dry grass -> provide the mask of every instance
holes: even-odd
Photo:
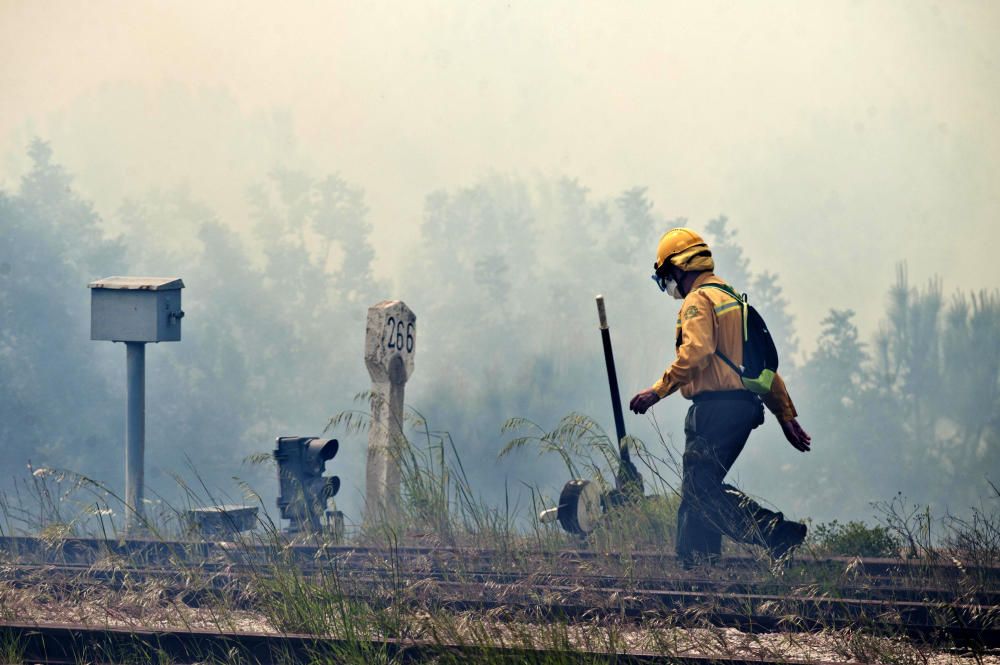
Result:
[[[317,560],[307,563],[265,513],[255,531],[245,534],[208,560],[187,554],[169,562],[170,574],[152,575],[135,570],[148,562],[104,554],[74,571],[41,568],[26,574],[23,555],[7,553],[0,572],[0,618],[7,621],[313,634],[341,638],[358,646],[344,662],[385,661],[385,653],[373,654],[369,641],[384,638],[467,644],[773,658],[779,659],[902,663],[999,662],[995,655],[972,651],[960,658],[941,644],[932,649],[892,635],[890,617],[872,614],[848,629],[820,615],[811,632],[794,629],[818,599],[865,594],[889,585],[935,591],[937,621],[946,621],[953,606],[969,604],[982,624],[1000,628],[999,607],[977,604],[984,594],[1000,592],[998,574],[988,568],[1000,563],[999,491],[967,518],[947,517],[933,523],[925,512],[908,507],[899,499],[879,507],[881,541],[855,526],[842,540],[876,545],[891,541],[913,559],[891,579],[870,574],[855,560],[820,566],[810,559],[831,553],[829,543],[812,543],[792,565],[776,565],[761,557],[732,566],[683,572],[646,552],[671,552],[677,502],[670,474],[679,470],[666,440],[657,454],[633,440],[634,458],[644,465],[650,499],[615,509],[584,541],[534,519],[539,509],[553,503],[536,490],[527,510],[490,505],[473,492],[448,435],[431,431],[418,415],[410,415],[424,443],[400,442],[398,460],[404,475],[403,523],[378,525],[354,536],[355,544],[380,544],[379,555],[366,559],[342,550],[336,556],[317,548]],[[118,539],[121,501],[105,487],[73,474],[37,468],[18,495],[0,501],[0,535],[34,534],[50,544],[44,558],[58,561],[69,535]],[[711,625],[716,603],[709,599],[672,613],[661,610],[636,617],[624,610],[641,605],[650,577],[675,584],[754,585],[757,593],[794,596],[791,600],[752,600],[723,608],[730,613],[784,618],[789,630],[761,635]],[[589,418],[569,416],[554,433],[539,431],[513,440],[510,450],[536,445],[567,460],[567,471],[585,473],[604,487],[611,487],[609,439]],[[184,507],[153,504],[147,528],[150,537],[168,540],[181,535],[183,508],[216,503],[210,493],[182,485],[189,499]],[[468,553],[410,556],[406,545],[488,548],[493,554],[487,560]],[[540,607],[565,602],[604,610],[593,615],[556,618],[538,613]],[[614,576],[616,591],[594,590],[595,576]],[[574,561],[561,554],[567,549],[582,549],[601,555]],[[364,419],[343,416],[334,423],[359,429]],[[298,541],[323,547],[324,535],[314,534]],[[473,597],[488,602],[477,610],[459,602]],[[514,575],[511,580],[483,578],[482,573]],[[12,647],[0,643],[0,659]],[[521,420],[510,427],[532,427]],[[246,487],[249,500],[260,499]]]
[[[871,636],[859,631],[824,631],[820,633],[750,634],[727,628],[680,628],[666,620],[622,621],[536,622],[512,619],[487,612],[448,612],[424,610],[398,613],[389,624],[382,615],[357,608],[352,618],[361,630],[331,623],[321,634],[339,639],[376,640],[386,637],[443,644],[484,644],[535,649],[572,649],[596,652],[739,657],[803,661],[934,664],[970,663],[970,657],[917,646],[898,639]],[[111,628],[188,629],[291,633],[272,613],[217,607],[192,608],[166,598],[160,588],[131,588],[125,592],[94,588],[67,594],[46,587],[16,588],[0,583],[0,600],[4,608],[4,620],[26,623],[72,623]],[[980,655],[971,662],[1000,665],[1000,656]]]

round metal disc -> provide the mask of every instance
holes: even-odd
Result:
[[[558,508],[558,518],[561,525],[568,532],[583,535],[590,533],[595,527],[602,514],[600,491],[596,484],[587,480],[572,480],[565,485],[561,493]]]

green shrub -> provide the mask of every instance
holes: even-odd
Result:
[[[812,528],[811,542],[814,546],[835,555],[879,557],[888,557],[897,555],[900,544],[885,526],[871,526],[859,521],[849,521],[845,525],[835,520],[828,523],[820,523]]]

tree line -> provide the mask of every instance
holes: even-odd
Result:
[[[176,496],[176,481],[197,477],[222,494],[239,494],[233,476],[242,477],[273,503],[273,470],[242,464],[282,435],[319,433],[334,413],[359,406],[351,398],[369,385],[361,357],[366,307],[389,296],[404,299],[418,315],[417,368],[407,396],[432,426],[449,432],[468,464],[470,478],[488,496],[500,497],[523,483],[557,489],[565,480],[546,462],[506,457],[496,473],[501,423],[516,415],[552,425],[572,410],[603,417],[609,411],[592,295],[606,293],[623,386],[657,378],[673,352],[673,305],[645,284],[651,250],[663,229],[686,221],[662,216],[641,186],[601,199],[576,180],[487,175],[469,185],[430,193],[424,203],[418,241],[385,278],[374,271],[378,239],[369,221],[363,189],[337,176],[278,170],[265,176],[247,193],[251,220],[239,233],[182,189],[161,190],[123,204],[103,221],[43,140],[29,147],[31,167],[14,190],[0,192],[0,461],[7,483],[31,464],[73,469],[115,485],[121,483],[124,353],[119,345],[90,342],[88,281],[113,274],[179,275],[186,282],[184,342],[156,346],[148,356],[148,483],[165,496]],[[785,455],[776,429],[768,430],[739,473],[778,486],[768,497],[803,514],[855,519],[868,503],[903,491],[913,500],[960,512],[986,493],[990,472],[1000,467],[1000,295],[973,285],[946,295],[939,280],[917,289],[902,266],[888,288],[884,321],[874,335],[859,332],[851,310],[830,309],[815,347],[798,362],[794,307],[782,294],[780,274],[752,270],[731,220],[721,217],[701,224],[714,249],[719,273],[750,296],[767,320],[782,353],[784,373],[818,445],[807,463]],[[364,438],[345,436],[339,474],[347,478],[363,477]],[[659,418],[671,445],[681,446],[680,404],[663,404]],[[360,489],[348,480],[341,500],[348,512],[360,512]],[[648,422],[629,423],[639,437],[655,436]]]

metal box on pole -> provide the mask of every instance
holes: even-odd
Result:
[[[178,278],[113,276],[92,282],[88,285],[91,290],[91,339],[124,342],[126,346],[126,365],[127,385],[125,466],[126,474],[126,530],[132,530],[142,525],[144,518],[143,500],[145,425],[145,344],[149,342],[181,341],[181,320],[184,315],[181,305],[182,280]]]
[[[153,342],[180,341],[183,312],[181,308],[181,290],[184,285],[180,278],[139,277],[110,277],[92,282],[88,285],[92,290],[91,339],[124,342]]]

